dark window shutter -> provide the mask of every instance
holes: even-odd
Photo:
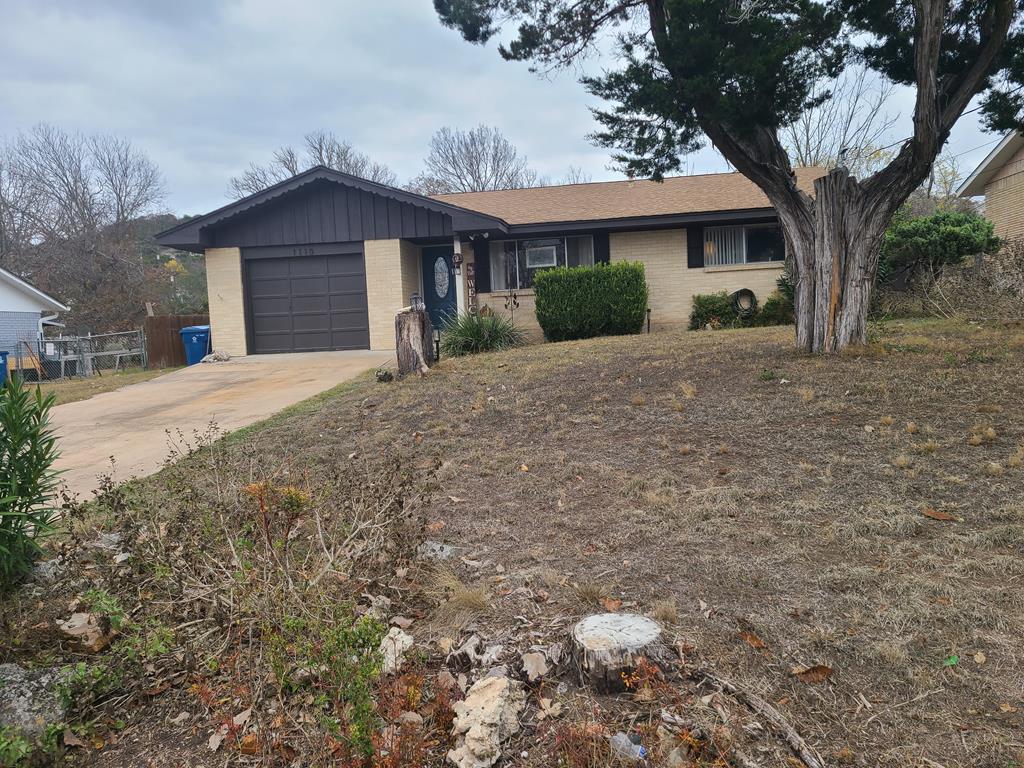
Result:
[[[593,235],[593,240],[594,262],[608,264],[610,261],[610,256],[609,235],[606,231],[602,233],[597,233]]]
[[[704,228],[700,226],[691,226],[686,228],[687,236],[687,264],[688,268],[704,268]]]
[[[476,289],[478,293],[489,293],[491,289],[490,260],[489,240],[479,238],[473,240]]]

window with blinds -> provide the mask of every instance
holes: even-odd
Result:
[[[751,263],[783,261],[785,257],[784,241],[779,226],[772,224],[757,224],[720,227],[707,227],[704,231],[704,263],[706,267],[724,266]]]

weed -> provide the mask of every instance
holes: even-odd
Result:
[[[573,589],[579,601],[586,606],[594,606],[599,605],[602,600],[610,594],[610,588],[606,585],[596,581],[584,580],[573,585]]]
[[[477,616],[488,610],[491,604],[491,598],[487,591],[480,587],[466,585],[450,567],[440,566],[435,570],[424,590],[424,594],[440,604],[433,614],[436,622],[443,625],[460,628]]]
[[[911,421],[906,423],[906,433],[913,435],[919,433],[919,427],[915,422]]]
[[[695,399],[697,392],[696,386],[686,380],[678,385],[681,392],[686,399]]]
[[[803,402],[808,403],[812,402],[814,399],[816,394],[813,388],[807,387],[797,387],[794,391],[799,395]]]
[[[80,712],[94,706],[123,687],[124,679],[122,673],[105,661],[91,663],[80,661],[73,665],[65,668],[63,679],[57,687],[58,696],[65,707]]]
[[[972,446],[979,446],[983,444],[984,440],[980,434],[974,433],[969,436],[967,440],[968,444]]]
[[[126,614],[119,600],[105,590],[93,588],[86,591],[82,596],[82,602],[89,611],[104,616],[109,622],[112,629],[119,632],[123,627],[126,619]]]
[[[32,743],[22,735],[20,731],[12,727],[0,727],[0,766],[15,768],[27,763],[34,750]]]
[[[998,462],[988,462],[983,465],[983,471],[986,475],[994,477],[1002,476],[1005,472],[1005,468]]]
[[[646,399],[642,394],[638,393],[633,395],[630,401],[633,406],[640,407],[646,405]]]
[[[912,466],[912,459],[905,454],[899,454],[893,461],[893,465],[898,468],[902,469],[906,469]]]
[[[678,607],[674,599],[670,598],[665,598],[657,601],[652,605],[652,615],[656,620],[665,625],[673,625],[677,623],[679,619]]]
[[[778,378],[778,376],[774,370],[766,368],[764,368],[759,375],[759,379],[762,381],[770,381],[774,380]]]
[[[441,331],[440,351],[443,356],[455,357],[484,352],[507,350],[523,344],[525,340],[524,332],[508,318],[502,315],[485,315],[481,313],[460,313],[449,318],[442,324]]]
[[[940,446],[938,442],[932,439],[928,439],[917,446],[922,453],[933,454],[939,450]]]
[[[891,415],[885,415],[879,419],[879,424],[883,426],[891,426],[894,424],[895,420]]]

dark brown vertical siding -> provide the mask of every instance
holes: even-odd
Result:
[[[452,232],[451,219],[444,214],[377,194],[336,185],[316,185],[283,199],[268,202],[214,227],[211,234],[211,244],[222,246],[256,247],[282,245],[297,245],[379,239],[440,237]]]

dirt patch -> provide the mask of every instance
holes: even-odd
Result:
[[[792,352],[788,329],[661,334],[549,345],[443,363],[429,377],[387,384],[364,383],[231,442],[234,479],[251,476],[254,461],[314,484],[347,462],[396,451],[409,466],[442,465],[435,478],[441,487],[424,508],[429,535],[459,548],[451,568],[472,597],[428,625],[431,641],[460,642],[470,631],[504,646],[506,657],[563,640],[573,620],[597,609],[654,613],[667,623],[681,653],[773,703],[830,763],[890,766],[1009,766],[1023,761],[1020,638],[1024,632],[1024,546],[1022,333],[1012,328],[915,322],[877,327],[870,347],[826,361]],[[653,739],[658,708],[639,705],[636,694],[602,701],[544,684],[531,695],[529,726],[510,748],[509,765],[552,765],[596,732],[586,724],[630,723]],[[705,690],[678,688],[679,705],[712,734],[719,712]],[[544,699],[564,701],[559,718],[536,718]],[[783,764],[785,748],[763,755],[765,765]],[[144,484],[145,493],[160,494],[160,475]],[[734,725],[751,723],[732,703]]]

